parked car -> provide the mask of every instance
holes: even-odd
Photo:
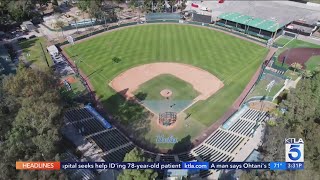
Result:
[[[17,41],[20,42],[27,40],[27,38],[23,37],[19,38],[18,37]]]
[[[34,35],[32,35],[28,38],[31,39],[36,38],[36,36]]]

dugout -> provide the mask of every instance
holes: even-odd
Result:
[[[226,13],[223,13],[218,16],[216,20],[215,24],[218,25],[241,32],[264,39],[269,40],[267,39],[273,38],[281,34],[282,29],[283,30],[284,26],[274,21],[258,18],[234,12],[230,12]]]

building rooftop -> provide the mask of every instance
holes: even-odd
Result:
[[[222,13],[222,14],[218,16],[218,18],[223,19],[237,23],[242,24],[248,25],[259,29],[267,31],[274,32],[278,29],[284,25],[281,25],[275,21],[268,20],[260,18],[256,18],[251,16],[245,15],[239,13],[233,12],[225,12],[227,13]]]

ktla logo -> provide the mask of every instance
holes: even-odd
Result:
[[[297,139],[295,138],[287,138],[286,140],[285,138],[286,148],[286,154],[285,152],[286,158],[286,162],[304,162],[304,143],[302,139],[302,138]]]

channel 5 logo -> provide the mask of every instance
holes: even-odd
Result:
[[[286,147],[286,152],[285,154],[286,158],[286,162],[304,162],[304,143],[302,139],[302,138],[297,139],[295,138],[287,138],[285,139]]]

